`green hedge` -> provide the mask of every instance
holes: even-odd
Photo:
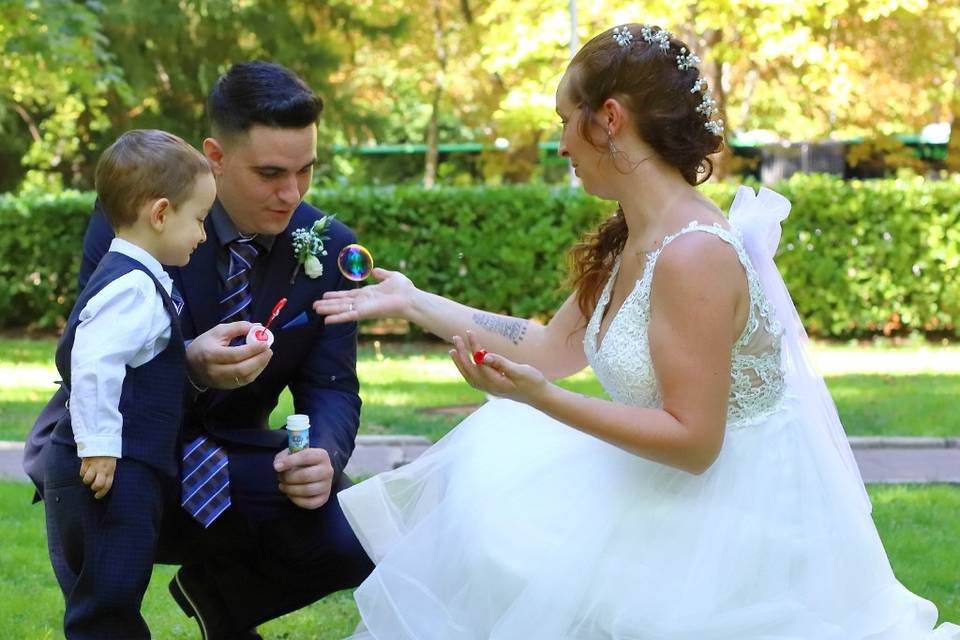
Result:
[[[785,224],[777,261],[808,330],[818,335],[844,336],[915,331],[956,336],[960,317],[960,180],[926,181],[920,178],[846,182],[823,175],[797,175],[775,188],[793,202],[792,214]]]
[[[919,331],[956,336],[960,306],[960,182],[917,179],[851,182],[820,175],[798,175],[773,187],[793,201],[793,212],[785,225],[778,262],[811,333],[841,337]],[[612,206],[575,190],[537,186],[421,190],[414,188],[312,190],[307,199],[352,226],[381,266],[403,269],[419,286],[471,305],[519,316],[547,318],[565,297],[566,251],[575,239],[610,213]],[[61,322],[73,300],[80,244],[93,194],[69,192],[59,196],[25,197],[0,196],[0,327],[54,327]],[[707,184],[702,189],[726,210],[737,186],[728,184]]]
[[[7,194],[0,195],[0,328],[25,327],[46,329],[61,326],[74,303],[82,239],[95,198],[92,192],[67,191],[61,194],[17,197]]]
[[[584,196],[582,191],[541,186],[518,187],[421,189],[411,188],[318,191],[309,199],[323,210],[334,212],[356,231],[359,241],[371,250],[377,263],[387,268],[403,270],[420,287],[473,306],[521,317],[547,318],[565,300],[566,251],[583,231],[596,225],[612,205]]]

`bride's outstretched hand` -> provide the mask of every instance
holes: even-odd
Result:
[[[318,315],[326,316],[326,323],[333,324],[375,318],[403,317],[404,312],[410,303],[416,290],[412,282],[402,273],[375,267],[372,274],[379,284],[371,285],[356,289],[329,291],[324,294],[323,298],[313,303],[313,309]]]
[[[465,339],[458,336],[453,336],[454,349],[449,352],[455,364],[466,381],[473,387],[496,396],[504,397],[533,405],[548,389],[550,381],[536,368],[529,365],[516,363],[501,356],[484,352],[473,335],[468,331]]]

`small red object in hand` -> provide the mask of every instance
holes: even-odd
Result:
[[[254,334],[257,340],[262,341],[268,341],[268,336],[266,329],[257,329]]]
[[[264,326],[264,329],[268,329],[272,323],[286,304],[287,302],[287,298],[281,298],[273,308],[269,317]],[[267,339],[265,334],[261,339],[259,331],[256,336],[258,340],[264,341]]]
[[[473,353],[473,358],[474,362],[478,365],[482,365],[484,363],[484,359],[487,354],[487,351],[483,349],[479,349]]]

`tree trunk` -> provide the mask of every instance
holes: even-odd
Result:
[[[702,63],[705,68],[701,68],[701,75],[707,78],[710,92],[716,101],[718,112],[713,118],[723,120],[725,143],[721,151],[712,157],[713,167],[713,176],[720,180],[730,175],[733,156],[731,147],[729,145],[729,119],[727,115],[727,104],[725,92],[723,86],[723,72],[722,65],[714,60],[706,61],[710,51],[721,41],[722,33],[718,30],[710,29],[701,40],[702,58],[706,62]]]
[[[426,134],[426,144],[427,148],[425,160],[423,185],[425,189],[430,189],[435,185],[438,167],[439,111],[444,86],[447,55],[443,39],[443,28],[441,8],[441,0],[432,0],[434,24],[435,46],[438,66],[434,81],[434,87],[430,118]]]
[[[714,119],[722,119],[724,124],[724,133],[725,143],[728,137],[728,125],[729,121],[726,111],[726,98],[723,88],[722,79],[722,64],[711,59],[711,51],[722,39],[722,31],[718,29],[708,29],[701,38],[697,36],[695,29],[698,7],[698,2],[690,2],[687,7],[688,11],[688,21],[681,30],[682,38],[691,47],[701,60],[700,75],[707,80],[709,90],[715,101],[718,112],[714,115]],[[713,163],[713,177],[721,179],[730,175],[732,160],[732,151],[726,142],[721,151],[710,158]]]
[[[952,109],[954,114],[952,118],[950,132],[947,147],[947,155],[945,163],[948,170],[954,172],[960,172],[960,132],[960,99],[954,99]]]
[[[14,103],[14,109],[27,126],[33,141],[39,144],[42,140],[42,136],[36,123],[29,113],[19,103]]]
[[[439,155],[438,146],[438,135],[439,105],[442,88],[438,82],[434,89],[431,112],[427,130],[426,141],[427,150],[425,160],[423,185],[425,189],[430,189],[435,185],[438,165],[438,159]]]
[[[945,162],[945,166],[949,171],[960,172],[960,41],[955,45],[955,54],[954,61],[957,72],[955,75],[952,100],[951,101],[951,125],[950,132],[947,144],[947,156]]]

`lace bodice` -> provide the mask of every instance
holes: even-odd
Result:
[[[609,325],[601,345],[597,345],[599,330],[623,256],[616,258],[608,280],[586,329],[584,344],[586,356],[602,385],[612,399],[629,405],[661,408],[662,399],[651,361],[648,337],[651,286],[657,260],[661,252],[680,235],[695,231],[711,233],[732,245],[746,271],[750,301],[748,318],[743,331],[732,349],[731,383],[727,421],[728,428],[751,424],[774,412],[784,394],[784,376],[781,360],[780,342],[783,331],[771,305],[764,294],[759,280],[736,230],[728,230],[718,224],[708,225],[693,222],[678,232],[665,238],[658,250],[647,255],[643,273]]]

